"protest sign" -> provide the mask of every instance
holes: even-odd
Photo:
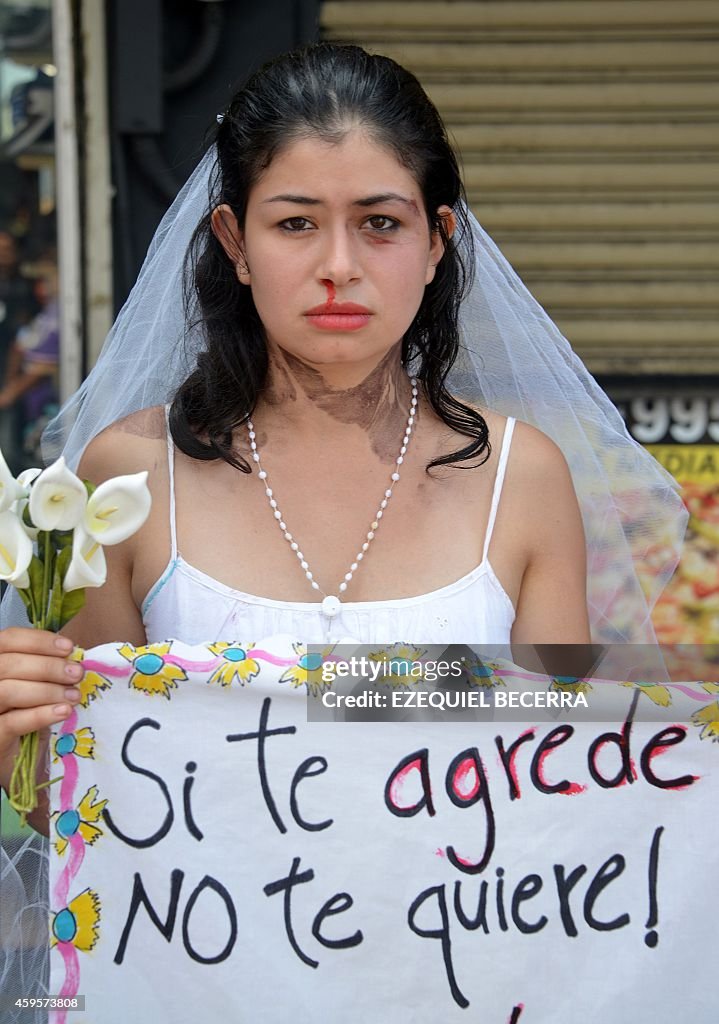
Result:
[[[621,710],[613,721],[573,721],[565,709],[552,710],[553,720],[432,722],[308,722],[306,693],[331,690],[306,648],[284,636],[248,643],[109,645],[75,655],[86,666],[82,703],[54,735],[51,835],[51,992],[69,1000],[83,994],[85,1011],[54,1010],[50,1020],[122,1024],[130,1020],[215,1021],[465,1022],[528,1024],[575,1020],[641,1023],[716,1020],[712,966],[719,950],[715,900],[718,840],[719,687],[714,683],[609,684]],[[525,692],[528,676],[489,670],[477,683],[483,691]],[[581,692],[582,684],[535,679],[536,690]],[[643,714],[643,708],[668,712],[661,722]],[[415,683],[406,680],[386,685],[408,691]]]

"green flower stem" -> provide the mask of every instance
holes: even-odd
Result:
[[[37,791],[36,776],[39,746],[39,735],[36,731],[21,737],[19,752],[16,758],[9,784],[8,795],[9,803],[20,816],[20,823],[23,828],[26,823],[27,817],[37,806]]]
[[[44,551],[45,555],[43,569],[44,569],[41,607],[42,609],[39,625],[33,621],[33,626],[43,629],[47,628],[47,623],[49,600],[51,565],[52,560],[50,556],[51,549],[51,533],[48,531],[44,531]]]
[[[37,775],[39,752],[39,734],[34,732],[22,736],[10,780],[8,795],[9,803],[19,815],[22,828],[27,824],[27,816],[36,809],[38,802],[38,791],[58,780],[57,779],[38,784]],[[49,616],[51,573],[54,549],[51,531],[43,531],[44,553],[42,589],[39,608],[34,587],[29,587],[30,601],[30,617],[33,628],[47,629]]]
[[[56,778],[47,780],[44,782],[36,784],[36,789],[39,790],[61,781],[65,776],[57,776]]]

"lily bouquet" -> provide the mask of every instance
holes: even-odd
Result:
[[[0,579],[15,587],[24,604],[32,627],[58,632],[84,606],[85,588],[102,586],[108,574],[103,547],[123,542],[140,528],[149,515],[151,499],[147,484],[147,472],[115,477],[97,486],[76,476],[61,458],[44,470],[28,469],[14,479],[0,451]],[[38,785],[36,779],[39,739],[37,732],[22,736],[10,783],[8,798],[23,820],[37,805],[37,790],[48,783]]]

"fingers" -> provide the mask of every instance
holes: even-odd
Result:
[[[53,683],[28,681],[24,679],[16,679],[0,681],[0,714],[15,709],[27,708],[44,705],[67,704],[76,704],[80,699],[80,690],[68,683],[57,684]]]
[[[71,662],[59,654],[54,657],[40,654],[34,654],[15,651],[0,654],[0,680],[16,680],[47,681],[60,684],[71,685],[82,679],[83,673],[81,665],[77,662]]]
[[[69,703],[65,702],[57,705],[46,705],[24,709],[18,709],[6,712],[0,716],[0,748],[7,748],[10,742],[24,735],[47,728],[64,720],[70,715],[72,709]]]
[[[26,654],[45,655],[51,657],[65,657],[72,652],[74,646],[72,641],[68,638],[45,630],[40,630],[24,627],[10,627],[0,631],[0,658],[6,654],[22,653]]]
[[[66,660],[74,647],[71,640],[48,631],[12,627],[0,631],[0,750],[6,749],[20,736],[49,727],[67,718],[81,697],[77,687],[83,676],[83,669],[79,663]]]

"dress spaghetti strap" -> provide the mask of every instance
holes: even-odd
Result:
[[[170,559],[162,575],[150,590],[144,599],[141,610],[143,622],[147,622],[147,613],[157,596],[173,575],[177,566],[179,559],[177,547],[176,520],[176,508],[174,478],[174,448],[169,423],[169,405],[165,405],[165,414],[169,487],[169,510],[171,549]]]
[[[511,441],[516,420],[514,417],[508,417],[506,423],[496,473],[489,516],[482,555],[482,562],[486,561],[496,518],[497,510],[503,485]]]

